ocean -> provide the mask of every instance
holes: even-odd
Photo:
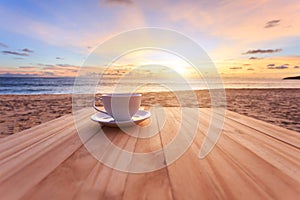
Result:
[[[35,77],[0,77],[0,94],[72,94],[74,90],[73,86],[75,82],[75,78],[69,77],[57,77],[53,78]],[[239,89],[244,88],[300,88],[300,81],[298,80],[265,79],[253,79],[231,78],[223,78],[223,84],[225,88]],[[183,84],[176,81],[169,80],[162,80],[164,79],[154,81],[142,79],[139,80],[128,80],[122,83],[124,84],[131,85],[131,84],[138,85],[144,85],[140,88],[139,92],[146,92],[169,91],[165,87],[161,87],[158,83],[162,85],[171,86],[177,90],[184,90],[186,87],[183,86]],[[113,86],[115,86],[117,82],[117,79],[110,78],[106,78],[102,83],[96,87],[91,84],[87,78],[82,84],[77,84],[75,90],[86,91],[84,89],[92,87],[97,89],[93,90],[102,93],[108,93],[113,90]],[[204,80],[188,80],[190,88],[194,90],[204,90],[208,88],[203,81]],[[214,87],[214,81],[210,81],[212,82],[212,87]]]
[[[74,78],[51,78],[29,77],[0,77],[0,94],[68,94],[72,93],[73,90]]]

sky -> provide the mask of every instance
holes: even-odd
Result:
[[[30,0],[1,0],[0,8],[0,76],[43,76],[47,77],[66,76],[77,76],[77,72],[97,47],[102,43],[121,33],[135,29],[150,27],[156,27],[176,31],[194,40],[209,56],[217,68],[219,74],[223,77],[256,78],[271,78],[280,79],[287,76],[296,76],[300,74],[300,2],[296,0],[284,1],[286,0],[213,0],[209,1],[183,0],[154,0],[150,1],[142,0],[54,0],[50,1]],[[141,51],[120,59],[116,64],[119,71],[126,70],[130,66],[143,65],[151,63],[156,64],[162,63],[172,67],[179,73],[189,73],[189,66],[184,62],[170,54],[145,51]],[[114,75],[116,71],[113,67],[109,73]]]

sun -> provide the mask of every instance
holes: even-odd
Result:
[[[182,66],[173,66],[172,69],[176,71],[178,73],[184,75],[182,74],[187,74],[187,70],[186,67]]]

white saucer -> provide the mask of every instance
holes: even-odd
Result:
[[[95,114],[90,117],[92,121],[98,122],[104,125],[113,127],[124,126],[131,126],[136,124],[134,123],[137,123],[147,119],[151,116],[151,113],[148,111],[142,110],[138,110],[136,114],[133,116],[131,120],[127,121],[116,121],[110,116],[104,113],[99,112]]]

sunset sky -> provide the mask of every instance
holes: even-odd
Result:
[[[81,0],[77,1],[65,0],[42,1],[38,0],[1,0],[0,5],[0,76],[20,75],[33,76],[76,76],[78,69],[97,45],[121,32],[144,27],[159,27],[177,31],[193,39],[205,50],[217,67],[222,77],[273,78],[282,78],[286,76],[295,76],[300,74],[300,0],[262,0],[258,1],[246,0],[213,0],[209,1],[183,0],[99,0]],[[175,64],[171,56],[163,56],[163,61],[161,56],[148,54],[141,56],[131,55],[125,64],[138,65],[148,63],[164,62],[172,66],[180,73],[185,73],[184,62],[180,65],[180,61]],[[122,63],[120,63],[119,69],[122,70]]]

